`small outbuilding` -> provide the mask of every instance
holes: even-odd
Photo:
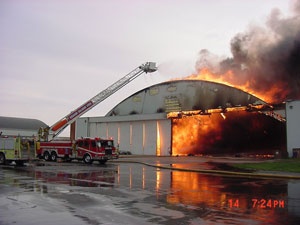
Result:
[[[287,141],[287,150],[289,154],[289,157],[295,157],[300,158],[300,100],[294,100],[292,101],[287,101],[286,104],[286,121]]]
[[[0,116],[0,135],[5,136],[19,136],[27,137],[38,136],[38,131],[40,127],[47,127],[47,125],[43,122],[39,120],[35,119],[24,118],[8,117]]]

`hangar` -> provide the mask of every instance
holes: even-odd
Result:
[[[108,138],[113,137],[120,151],[129,151],[133,154],[165,156],[170,155],[182,155],[227,152],[256,151],[272,150],[277,151],[285,147],[286,138],[281,135],[285,132],[285,124],[257,111],[267,105],[264,101],[246,92],[220,83],[198,80],[174,80],[153,85],[135,93],[118,104],[103,117],[82,117],[76,120],[75,127],[71,128],[71,136],[75,137],[96,136]]]

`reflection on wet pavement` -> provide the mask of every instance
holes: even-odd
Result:
[[[127,184],[129,188],[134,189],[138,187],[147,190],[155,190],[157,201],[164,201],[176,207],[185,208],[180,211],[188,210],[185,220],[193,212],[192,214],[201,218],[201,223],[206,224],[202,221],[211,221],[222,224],[240,224],[244,221],[248,221],[247,223],[258,221],[263,224],[294,224],[295,221],[299,221],[300,201],[300,194],[296,191],[291,191],[289,187],[296,185],[299,189],[300,185],[299,181],[288,180],[260,179],[214,176],[188,172],[178,171],[172,171],[156,169],[154,173],[149,173],[149,168],[142,166],[138,171],[136,165],[129,167],[128,171],[122,171],[120,176],[124,173],[128,173],[128,177],[131,178]],[[134,182],[140,182],[140,186],[132,181],[132,177],[135,177]],[[178,163],[177,168],[181,168]],[[123,182],[122,186],[127,185]]]
[[[122,163],[120,164],[109,164],[105,166],[87,166],[80,164],[62,165],[58,167],[50,166],[36,167],[32,170],[26,169],[14,169],[4,168],[0,169],[0,221],[8,224],[21,221],[20,214],[26,218],[30,217],[28,213],[39,212],[46,220],[42,224],[53,224],[50,215],[55,215],[57,224],[61,224],[60,219],[76,224],[119,224],[277,224],[297,224],[300,220],[300,180],[264,179],[229,177],[216,176],[184,171],[174,171],[145,166],[138,164]],[[26,224],[40,224],[41,220],[38,216],[34,222]],[[173,164],[179,168],[187,165],[181,164]],[[10,219],[20,212],[14,220]]]

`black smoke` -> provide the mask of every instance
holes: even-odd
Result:
[[[260,25],[251,25],[243,32],[236,34],[232,39],[230,44],[232,57],[224,59],[221,59],[211,53],[207,50],[201,50],[199,54],[199,58],[196,64],[196,69],[199,71],[205,67],[220,75],[225,73],[230,70],[234,73],[234,81],[238,84],[248,83],[251,89],[261,92],[268,91],[277,86],[278,90],[272,93],[273,102],[281,102],[290,99],[300,99],[300,0],[295,0],[291,2],[291,15],[285,17],[279,9],[273,9],[264,24]]]

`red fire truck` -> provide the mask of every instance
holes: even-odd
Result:
[[[74,141],[68,140],[63,141],[39,142],[37,148],[37,158],[43,158],[47,161],[56,161],[58,157],[69,161],[76,159],[77,160],[82,160],[88,164],[94,161],[99,161],[99,163],[104,164],[107,160],[117,158],[118,156],[114,143],[112,139],[92,138],[81,138]]]
[[[46,160],[56,161],[57,158],[61,158],[69,160],[77,159],[82,160],[86,163],[91,163],[96,160],[103,164],[108,160],[117,157],[117,152],[112,139],[90,138],[81,138],[74,140],[67,140],[63,141],[55,139],[54,138],[69,125],[73,123],[78,118],[127,84],[143,73],[148,73],[155,72],[157,69],[155,62],[147,62],[141,65],[110,86],[89,100],[67,115],[50,127],[42,128],[39,129],[39,142],[37,142],[37,149],[36,153],[38,158],[43,158]]]

